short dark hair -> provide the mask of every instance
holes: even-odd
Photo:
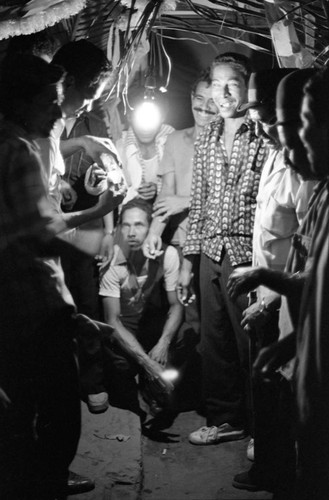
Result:
[[[33,55],[39,57],[48,56],[50,60],[52,59],[54,54],[59,46],[59,42],[54,37],[50,35],[45,31],[34,33],[27,35],[23,35],[12,37],[9,42],[7,49],[7,55],[12,57],[17,54],[28,54]]]
[[[18,54],[12,57],[6,56],[1,65],[0,90],[0,110],[6,118],[14,120],[18,113],[17,106],[18,102],[28,102],[43,91],[47,86],[58,84],[63,80],[64,72],[61,67],[47,62],[40,58],[35,56],[24,54]]]
[[[55,53],[53,60],[54,63],[62,66],[68,74],[74,77],[78,88],[85,87],[95,88],[103,81],[110,77],[112,69],[112,65],[102,50],[87,40],[79,40],[66,43]]]
[[[325,67],[325,68],[319,71],[309,79],[306,83],[304,87],[304,94],[309,96],[312,100],[312,111],[314,115],[315,122],[319,124],[323,124],[328,123],[329,119],[329,100],[328,96],[329,80],[329,67]]]
[[[245,80],[247,85],[249,78],[252,71],[251,60],[246,56],[242,54],[230,52],[226,52],[215,57],[215,58],[211,66],[211,76],[212,78],[214,68],[222,64],[228,64],[241,73]]]
[[[197,78],[193,83],[191,87],[191,93],[194,94],[196,90],[198,85],[200,82],[204,82],[208,84],[208,86],[210,86],[212,81],[211,78],[211,73],[210,75],[211,70],[210,67],[207,67],[206,69],[201,72]]]
[[[123,217],[124,214],[127,210],[137,208],[145,212],[149,225],[151,224],[152,220],[152,204],[141,198],[135,198],[132,199],[128,202],[122,206],[122,208],[119,219],[119,222],[121,225]]]

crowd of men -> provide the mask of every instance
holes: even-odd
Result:
[[[147,415],[173,417],[184,408],[201,410],[206,417],[205,425],[189,434],[191,444],[205,446],[241,439],[250,434],[254,461],[250,470],[237,473],[232,482],[237,489],[272,491],[276,500],[305,499],[326,500],[329,488],[329,372],[328,365],[329,228],[328,69],[276,69],[252,72],[250,60],[242,54],[226,53],[217,56],[209,69],[200,75],[190,92],[194,126],[177,132],[160,120],[155,128],[147,131],[135,121],[134,109],[117,152],[100,117],[91,114],[92,104],[101,96],[110,78],[112,67],[103,52],[88,41],[66,43],[56,51],[52,60],[42,52],[23,53],[17,46],[2,61],[0,77],[0,259],[0,293],[2,305],[0,319],[0,476],[4,500],[62,500],[77,486],[69,475],[69,466],[75,456],[80,434],[80,399],[85,400],[93,413],[105,411],[110,403],[136,412],[144,425]],[[183,403],[182,383],[201,385],[197,399]],[[170,367],[180,370],[180,382],[169,382],[163,372]],[[190,379],[190,364],[197,368],[197,377]],[[139,392],[148,406],[141,408]]]

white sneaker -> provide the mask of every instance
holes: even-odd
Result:
[[[247,457],[250,461],[254,461],[254,440],[255,439],[251,438],[248,444],[247,449]]]
[[[109,407],[108,394],[105,392],[100,392],[102,393],[88,395],[87,404],[88,408],[91,413],[96,413],[94,414],[105,412],[108,408]]]
[[[233,428],[229,423],[225,423],[220,426],[213,426],[209,427],[205,426],[193,432],[189,436],[189,440],[192,444],[201,445],[206,445],[217,444],[223,442],[232,441],[242,439],[245,437],[245,432],[243,429]]]

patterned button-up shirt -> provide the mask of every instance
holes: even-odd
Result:
[[[223,248],[226,251],[233,266],[252,261],[252,238],[257,195],[261,171],[269,150],[262,140],[255,135],[253,122],[247,118],[235,134],[230,160],[228,158],[223,140],[224,124],[222,118],[209,124],[199,137],[195,145],[194,166],[189,217],[189,226],[187,238],[183,251],[184,255],[198,254],[201,252],[217,262],[221,261]]]

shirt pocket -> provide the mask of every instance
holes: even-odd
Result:
[[[298,227],[298,221],[296,216],[295,207],[287,207],[280,204],[276,201],[274,197],[270,196],[269,201],[262,211],[263,212],[260,221],[262,228],[272,235],[277,238],[288,238],[293,235]]]

